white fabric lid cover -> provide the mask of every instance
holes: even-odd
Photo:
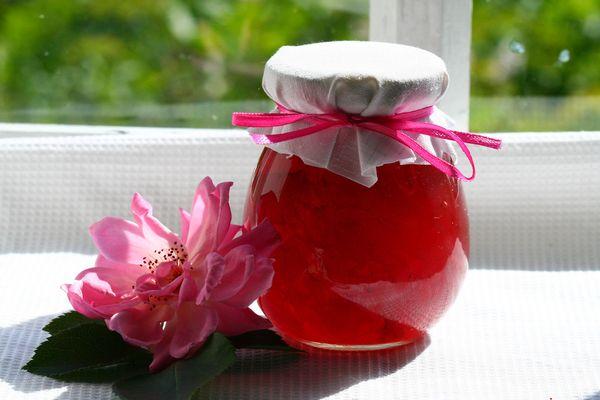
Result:
[[[271,99],[289,109],[306,113],[328,112],[337,110],[365,116],[392,114],[398,112],[410,111],[433,105],[444,93],[448,84],[448,75],[444,61],[432,53],[415,47],[397,44],[377,42],[343,41],[319,43],[299,46],[283,46],[266,63],[263,79],[263,89]]]
[[[443,96],[448,84],[448,74],[443,60],[430,52],[414,47],[392,43],[349,41],[339,41],[282,47],[266,62],[263,78],[263,89],[272,100],[288,109],[299,112],[316,114],[338,111],[365,116],[385,115],[416,110],[433,105]],[[377,180],[376,167],[391,162],[426,164],[424,160],[404,146],[382,135],[354,127],[337,127],[309,136],[268,146],[281,153],[298,155],[306,164],[324,168],[367,186],[372,186]],[[439,157],[455,154],[444,140],[407,133],[427,149]],[[290,126],[252,130],[259,133],[276,134],[307,126],[302,123],[297,123]],[[452,125],[444,114],[436,110],[426,121],[445,126]],[[323,134],[332,131],[338,134]]]

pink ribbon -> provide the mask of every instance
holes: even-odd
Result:
[[[385,116],[378,116],[366,117],[344,113],[306,114],[288,110],[278,104],[279,112],[269,113],[245,113],[237,112],[232,114],[232,125],[241,127],[268,128],[287,125],[302,121],[311,123],[308,127],[277,134],[266,134],[250,133],[254,143],[263,145],[279,143],[315,134],[331,127],[354,126],[387,136],[411,149],[423,159],[446,175],[469,181],[473,180],[475,176],[475,166],[474,161],[466,143],[497,149],[501,147],[501,140],[466,132],[450,130],[435,124],[418,121],[431,115],[433,111],[433,106],[413,111]],[[426,135],[456,142],[470,163],[472,172],[467,178],[458,168],[428,151],[405,132]]]

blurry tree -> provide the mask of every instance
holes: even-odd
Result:
[[[518,95],[562,96],[573,94],[600,94],[600,0],[474,0],[473,29],[472,90],[473,95],[497,96],[502,95]]]
[[[227,113],[251,100],[265,100],[260,85],[263,63],[279,46],[328,40],[367,39],[369,0],[3,0],[0,4],[0,120],[99,123],[119,123],[212,126],[227,126]],[[600,94],[600,0],[474,0],[473,31],[473,79],[472,92],[474,96],[559,96]],[[484,126],[492,109],[475,103],[474,119]],[[227,109],[228,102],[238,102]]]
[[[474,0],[472,43],[471,129],[478,131],[524,131],[600,130],[600,0]]]
[[[264,62],[278,47],[285,45],[364,36],[366,19],[356,10],[325,7],[320,2],[284,0],[229,0],[45,0],[5,1],[0,7],[0,109],[59,106],[71,103],[86,104],[168,103],[261,98],[260,79]]]

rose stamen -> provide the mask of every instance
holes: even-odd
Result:
[[[168,248],[158,249],[154,250],[152,254],[142,258],[142,262],[138,265],[143,268],[147,268],[150,273],[153,273],[160,264],[166,262],[177,262],[178,266],[180,266],[186,261],[188,256],[183,245],[179,241],[174,241],[172,246]]]

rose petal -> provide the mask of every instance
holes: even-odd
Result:
[[[280,244],[280,236],[272,225],[268,220],[264,220],[254,228],[251,230],[244,229],[243,233],[230,242],[224,242],[222,246],[218,250],[221,254],[225,254],[237,246],[250,245],[254,247],[256,257],[270,257],[275,248]]]
[[[132,274],[129,275],[115,269],[102,267],[93,267],[82,271],[76,276],[76,280],[81,280],[93,286],[99,290],[107,293],[112,296],[119,295],[132,290],[132,285],[135,284],[136,277]]]
[[[254,266],[254,247],[247,245],[236,247],[225,255],[224,260],[224,273],[219,283],[214,289],[210,295],[210,299],[217,302],[225,300],[237,294],[244,286],[252,274]]]
[[[131,203],[131,210],[138,225],[141,229],[144,237],[149,243],[150,241],[152,249],[166,249],[179,242],[179,237],[167,228],[156,218],[152,214],[152,207],[139,193],[135,193]]]
[[[181,240],[183,244],[187,243],[187,239],[189,231],[190,222],[191,216],[186,210],[180,208],[179,210],[180,214],[180,222]]]
[[[225,236],[222,241],[221,245],[228,243],[234,239],[239,232],[241,232],[243,227],[240,225],[235,224],[231,224],[231,225]]]
[[[181,275],[172,280],[169,284],[163,285],[157,281],[154,275],[148,274],[137,279],[135,287],[136,292],[142,299],[147,300],[151,297],[174,298],[178,296],[177,291],[180,287],[183,281],[183,276]]]
[[[104,319],[110,317],[110,315],[106,315],[100,312],[95,309],[89,304],[84,301],[82,297],[81,291],[82,282],[77,282],[73,284],[68,284],[62,285],[62,288],[67,294],[68,299],[72,306],[74,310],[83,315],[89,318],[96,319]]]
[[[199,232],[206,223],[207,214],[205,216],[205,211],[208,206],[207,201],[209,194],[213,192],[215,189],[214,185],[210,177],[205,177],[198,185],[195,192],[190,215],[187,225],[187,229],[186,240],[184,244],[188,250],[190,256],[195,254],[197,251],[196,246],[193,246],[191,241],[192,237],[197,243],[199,240]],[[197,245],[200,246],[201,242]]]
[[[237,307],[247,307],[255,301],[259,297],[265,293],[271,287],[274,274],[272,259],[260,258],[262,259],[254,260],[251,274],[246,281],[243,287],[234,294],[230,295],[226,300],[222,301],[229,305]]]
[[[190,219],[188,235],[185,245],[192,260],[197,256],[201,258],[210,252],[217,249],[229,231],[231,223],[231,210],[229,204],[229,192],[233,182],[224,182],[219,184],[215,187],[208,176],[199,185],[196,191]]]
[[[114,269],[120,271],[125,274],[130,275],[130,274],[137,275],[143,274],[148,271],[144,268],[140,267],[138,264],[120,263],[107,258],[100,254],[96,258],[95,267],[101,268],[105,268]]]
[[[118,263],[133,264],[140,264],[143,257],[151,253],[154,249],[149,241],[144,237],[141,229],[134,223],[119,218],[111,217],[106,217],[90,227],[89,231],[96,246],[102,255],[107,258]]]
[[[113,288],[122,288],[116,290],[129,290],[131,285],[134,284],[139,276],[147,272],[147,270],[137,265],[130,264],[118,263],[99,255],[96,259],[95,266],[93,269],[88,269],[81,272],[76,276],[76,279],[80,279],[88,272],[93,270],[101,275],[103,280],[110,282]]]
[[[162,340],[151,348],[153,355],[153,360],[149,367],[149,371],[152,373],[158,372],[176,360],[169,354],[170,344],[175,331],[175,326],[168,326],[164,331]]]
[[[171,307],[164,305],[160,305],[153,308],[146,304],[140,305],[140,307],[123,311],[112,316],[108,322],[109,329],[117,332],[129,343],[138,346],[147,347],[157,343],[162,339],[163,334],[162,323],[171,319],[173,313]]]
[[[91,318],[108,318],[115,313],[133,306],[139,302],[134,295],[132,286],[134,283],[133,276],[128,276],[120,271],[112,268],[98,268],[94,267],[83,271],[77,276],[77,281],[70,285],[64,285],[63,287],[67,292],[68,298],[75,310]]]
[[[255,314],[250,308],[239,308],[228,306],[224,304],[215,304],[213,308],[215,309],[218,315],[219,323],[217,327],[217,331],[227,336],[232,336],[241,334],[250,331],[270,328],[271,324],[267,319]]]
[[[200,304],[209,299],[211,293],[215,287],[217,287],[221,280],[224,271],[225,259],[217,253],[210,253],[206,258],[204,268],[205,273],[204,276],[204,281],[196,299],[196,304]]]
[[[197,305],[192,302],[186,302],[181,304],[177,311],[177,319],[175,331],[170,346],[170,355],[175,358],[182,358],[188,355],[191,351],[195,351],[217,327],[218,321],[217,313],[213,310],[207,307]]]
[[[141,304],[141,299],[136,296],[126,299],[125,299],[115,303],[95,306],[95,309],[99,312],[107,316],[105,319],[110,317],[118,313],[129,309],[134,308],[140,304]]]
[[[198,296],[199,292],[199,288],[194,277],[191,272],[186,270],[183,274],[183,280],[179,292],[178,305],[184,302],[189,301],[195,301]]]

